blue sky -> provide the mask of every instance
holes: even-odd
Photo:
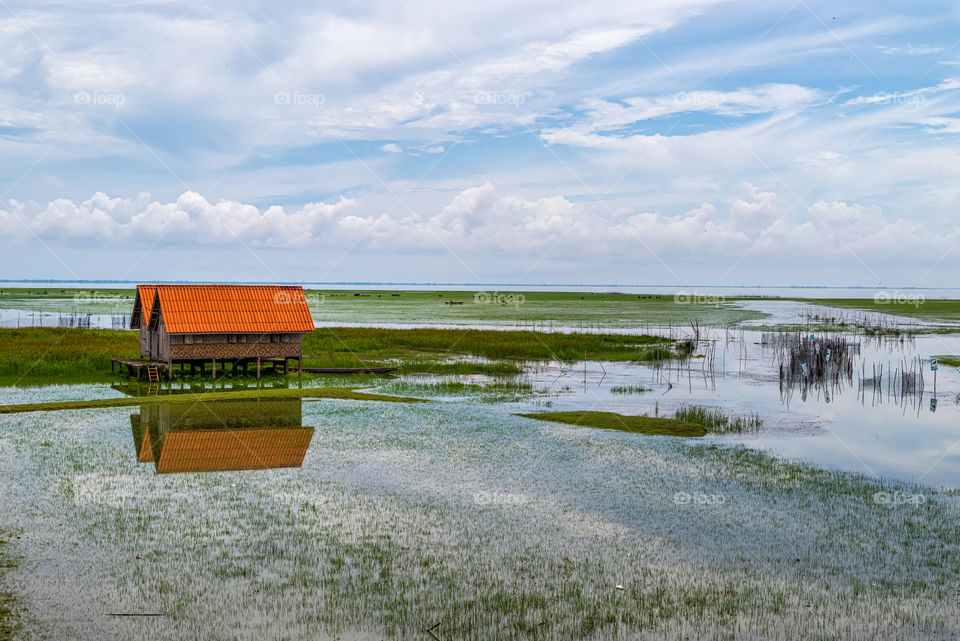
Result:
[[[627,283],[743,285],[782,284],[954,287],[960,274],[960,3],[631,1],[439,3],[425,0],[355,3],[288,3],[220,2],[8,2],[0,6],[4,46],[0,56],[0,237],[4,278]]]

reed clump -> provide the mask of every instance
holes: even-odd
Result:
[[[701,405],[683,405],[675,411],[675,419],[703,426],[709,433],[720,434],[755,432],[763,425],[763,421],[758,413],[750,413],[743,415],[739,415],[717,408],[713,408]]]

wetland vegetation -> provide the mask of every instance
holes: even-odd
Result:
[[[14,609],[16,605],[14,597],[10,592],[0,589],[0,641],[10,641],[13,637],[15,617],[14,616]],[[4,579],[4,574],[17,567],[16,563],[7,556],[7,534],[0,530],[0,580]]]
[[[453,329],[398,329],[339,327],[320,329],[304,336],[303,352],[317,356],[304,359],[304,366],[344,367],[397,366],[402,373],[475,374],[504,375],[521,373],[520,360],[578,360],[649,361],[670,358],[683,352],[670,339],[644,335]],[[139,354],[138,336],[133,332],[76,328],[29,328],[25,329],[0,329],[0,383],[91,382],[111,380],[110,358],[137,358]]]
[[[349,325],[359,321],[390,326],[407,324],[464,325],[488,325],[532,329],[549,329],[553,326],[611,329],[663,325],[685,325],[692,318],[698,318],[703,325],[730,326],[746,320],[763,318],[764,314],[738,307],[737,298],[711,297],[707,300],[670,294],[631,294],[614,292],[486,291],[427,291],[308,289],[305,294],[316,319],[326,325]],[[3,288],[0,292],[0,307],[52,314],[130,315],[134,289]]]
[[[819,339],[818,319],[796,325],[802,337],[777,338],[730,328],[730,323],[764,317],[731,304],[705,305],[621,294],[529,296],[520,304],[473,302],[463,292],[324,292],[314,313],[345,322],[431,322],[462,327],[322,327],[305,339],[306,366],[345,367],[391,365],[396,376],[276,375],[260,383],[240,377],[182,378],[155,388],[109,376],[109,357],[138,355],[137,336],[131,332],[69,328],[0,329],[1,382],[50,386],[4,387],[0,418],[0,530],[31,533],[0,548],[0,641],[26,616],[44,623],[30,638],[174,638],[222,636],[232,638],[431,638],[488,639],[654,638],[912,639],[957,637],[960,621],[953,599],[960,584],[960,496],[955,489],[803,463],[732,444],[787,433],[797,442],[809,437],[785,430],[777,363],[812,374],[797,389],[815,399],[818,355],[831,348],[831,367],[845,360],[840,345]],[[257,404],[296,402],[296,425],[316,432],[298,468],[168,474],[140,457],[147,433],[139,417],[221,412],[229,399],[231,416],[258,428]],[[858,338],[851,372],[862,371],[864,354],[904,362],[913,357],[911,341]],[[950,444],[956,408],[942,401],[935,415],[924,397],[924,417],[939,418]],[[59,291],[17,306],[48,308],[71,294]],[[952,398],[953,369],[940,372],[940,385]],[[108,616],[113,612],[163,614],[155,619]],[[833,396],[825,401],[834,413],[846,408]],[[959,352],[938,336],[937,351]],[[29,559],[30,575],[10,559]],[[842,326],[863,332],[847,315]],[[820,346],[803,342],[814,331]],[[768,393],[774,404],[753,404]],[[498,324],[497,331],[466,324]]]
[[[543,412],[519,414],[524,417],[538,420],[554,422],[583,427],[617,430],[625,432],[649,435],[696,437],[705,435],[707,431],[703,425],[677,418],[652,417],[646,416],[630,416],[612,412],[594,411],[568,411],[564,412]]]
[[[675,411],[675,419],[703,426],[709,433],[720,434],[742,433],[756,431],[763,425],[763,420],[756,412],[742,415],[716,408],[707,407],[700,405],[683,405]]]

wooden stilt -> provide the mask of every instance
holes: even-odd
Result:
[[[213,358],[212,361],[212,378],[215,379],[216,377],[217,364],[215,358]]]
[[[302,379],[302,357],[297,357],[298,378]]]
[[[257,372],[256,370],[257,379],[261,379],[261,359],[258,355],[257,360]]]

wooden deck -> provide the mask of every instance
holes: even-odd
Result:
[[[127,367],[127,375],[136,377],[140,381],[143,370],[150,366],[155,366],[167,370],[168,377],[172,377],[172,367],[169,363],[155,361],[144,359],[120,358],[111,358],[111,373],[119,366],[123,372],[123,367]]]

